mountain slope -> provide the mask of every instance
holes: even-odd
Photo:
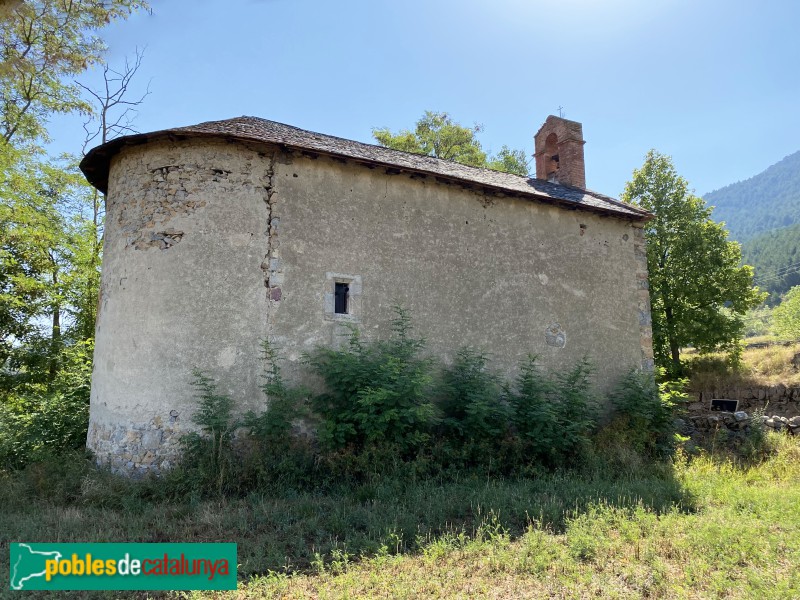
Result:
[[[755,272],[755,282],[762,290],[769,291],[771,295],[769,302],[776,303],[780,295],[788,291],[793,285],[800,285],[800,223],[765,233],[748,240],[742,244],[743,263],[754,266]]]
[[[800,223],[800,151],[783,159],[752,178],[732,184],[704,195],[706,203],[714,207],[713,218],[718,221],[724,221],[732,239],[743,242],[768,231]]]

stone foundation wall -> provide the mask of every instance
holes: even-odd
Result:
[[[87,446],[93,450],[98,464],[110,467],[112,471],[133,475],[143,475],[147,473],[158,473],[173,466],[179,454],[179,439],[187,431],[178,423],[176,414],[171,414],[166,421],[160,417],[156,417],[148,422],[137,422],[118,424],[91,422],[89,428]]]

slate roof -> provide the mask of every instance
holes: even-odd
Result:
[[[181,139],[201,137],[242,140],[250,142],[273,144],[290,149],[340,157],[371,165],[413,173],[429,175],[451,182],[482,188],[488,191],[519,197],[529,197],[570,208],[614,215],[618,217],[639,221],[647,220],[653,216],[644,210],[592,191],[486,169],[473,167],[428,156],[414,154],[313,132],[265,119],[244,116],[227,120],[207,122],[195,125],[121,137],[93,149],[82,160],[80,167],[90,183],[105,193],[108,185],[108,174],[111,160],[122,148],[161,139]]]

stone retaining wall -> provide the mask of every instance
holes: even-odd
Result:
[[[690,414],[704,413],[711,410],[712,400],[738,400],[737,410],[751,412],[760,411],[765,413],[788,417],[800,415],[800,387],[779,384],[772,386],[756,386],[698,391],[693,391],[689,393],[690,400],[688,408]]]

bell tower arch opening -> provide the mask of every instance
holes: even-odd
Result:
[[[550,115],[535,136],[535,146],[536,178],[545,180],[564,185],[586,189],[585,170],[582,127],[581,123]]]
[[[545,178],[549,181],[558,181],[559,160],[558,137],[556,133],[550,133],[545,140]]]

